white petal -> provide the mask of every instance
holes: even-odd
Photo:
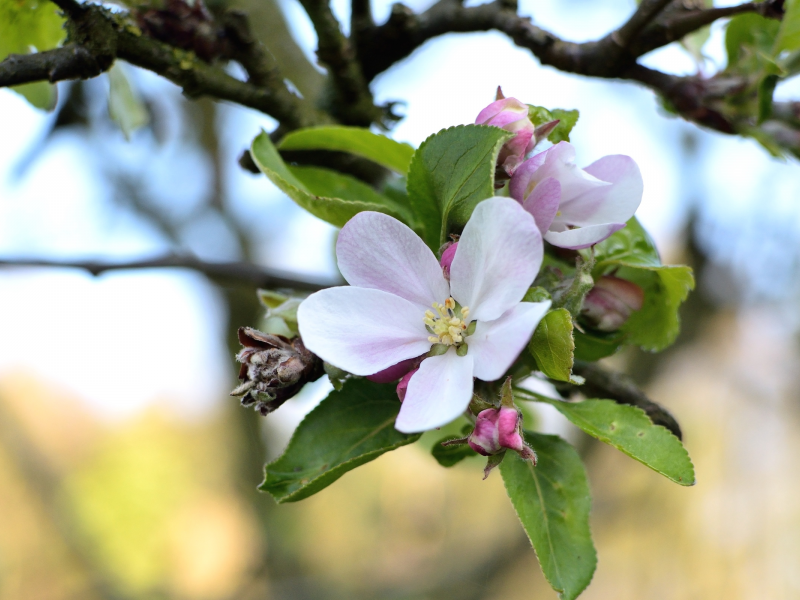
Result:
[[[502,377],[528,343],[538,324],[550,308],[551,300],[535,303],[522,302],[498,319],[488,322],[478,322],[475,333],[466,339],[469,349],[467,356],[472,356],[475,362],[474,372],[476,377],[485,381],[493,381]]]
[[[572,199],[594,191],[598,191],[610,187],[610,184],[579,168],[575,163],[575,148],[567,142],[560,142],[546,151],[546,159],[543,165],[536,171],[534,178],[537,183],[549,177],[555,178],[561,184],[561,207]]]
[[[586,167],[585,173],[609,183],[606,187],[588,190],[581,194],[570,197],[563,195],[560,208],[561,214],[557,220],[567,224],[581,226],[605,223],[625,223],[635,212],[641,201],[643,193],[643,181],[637,164],[630,157],[622,155],[609,155]]]
[[[550,243],[556,246],[575,250],[589,247],[604,240],[617,231],[625,226],[625,223],[605,223],[603,224],[593,225],[557,232],[551,230],[545,235],[545,239]]]
[[[423,313],[417,304],[383,291],[356,287],[336,287],[314,293],[302,302],[298,309],[298,325],[300,334],[306,347],[331,364],[356,375],[372,375],[403,360],[421,355],[428,351],[431,345],[423,321]]]
[[[523,208],[533,215],[540,233],[543,235],[547,232],[555,217],[558,211],[561,195],[561,188],[559,182],[553,178],[547,178],[538,184],[523,204]]]
[[[411,377],[401,409],[395,424],[396,429],[405,433],[412,433],[426,431],[446,424],[458,417],[467,409],[473,395],[473,360],[471,356],[459,357],[453,348],[443,355],[426,358],[421,364],[420,369]]]
[[[488,321],[496,319],[520,301],[538,273],[543,258],[543,241],[534,219],[518,202],[508,198],[494,197],[478,204],[463,231],[450,271],[451,294],[461,305],[470,307],[470,319]]]
[[[338,237],[336,250],[339,268],[344,278],[353,286],[378,289],[394,294],[428,308],[435,302],[443,302],[449,295],[449,288],[435,255],[413,231],[401,222],[385,214],[374,212],[362,212],[353,217],[342,229]]]

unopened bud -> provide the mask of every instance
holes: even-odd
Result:
[[[412,377],[419,369],[415,368],[404,376],[397,385],[396,390],[400,402],[403,402],[407,391],[408,386]]]
[[[472,449],[485,456],[496,454],[505,449],[510,449],[520,452],[523,447],[524,443],[519,432],[519,425],[520,415],[515,408],[502,407],[486,409],[480,412],[477,417],[474,431],[469,437],[469,444]]]
[[[526,153],[532,150],[536,142],[534,133],[535,127],[528,117],[528,106],[514,98],[505,98],[498,86],[497,100],[482,110],[477,117],[475,123],[479,124],[495,126],[515,134],[513,138],[504,144],[500,152],[497,163],[498,171],[503,171],[510,177],[516,169],[523,161]]]
[[[442,253],[440,263],[445,277],[449,282],[450,276],[450,271],[451,265],[456,253],[458,242],[453,242],[448,245]]]
[[[594,287],[589,291],[584,300],[581,315],[588,325],[600,331],[609,332],[618,330],[628,319],[633,311],[642,309],[644,297],[644,292],[639,286],[629,281],[612,276],[602,276],[595,283]]]
[[[241,396],[241,405],[246,406],[255,405],[255,409],[265,415],[275,410],[288,399],[298,393],[305,383],[318,379],[324,372],[322,360],[306,349],[300,337],[290,340],[283,336],[264,333],[248,327],[241,327],[237,333],[243,348],[235,358],[241,363],[239,378],[242,383],[231,392],[231,396]]]
[[[412,370],[417,368],[423,357],[417,357],[402,361],[374,374],[366,376],[367,379],[376,383],[390,383],[402,378]]]

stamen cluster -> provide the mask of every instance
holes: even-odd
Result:
[[[432,307],[436,312],[430,310],[426,311],[423,319],[428,332],[432,334],[428,339],[432,344],[442,344],[446,346],[457,346],[463,343],[464,337],[472,333],[466,322],[470,309],[466,306],[460,308],[453,298],[449,297],[443,304],[433,302]]]

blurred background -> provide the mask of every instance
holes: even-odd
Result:
[[[262,315],[253,288],[219,285],[194,272],[168,269],[114,272],[95,278],[78,270],[1,268],[0,290],[0,600],[115,599],[272,599],[525,600],[553,598],[496,473],[483,482],[477,458],[445,471],[426,452],[433,439],[384,455],[302,503],[279,506],[257,490],[264,462],[279,455],[297,423],[330,389],[327,381],[318,381],[265,420],[227,395],[235,382],[235,328],[258,324]],[[539,412],[538,428],[567,436],[585,456],[594,498],[592,522],[599,568],[583,599],[800,599],[800,411],[798,347],[800,284],[800,166],[773,159],[753,141],[708,132],[667,116],[651,93],[632,84],[587,79],[544,68],[498,33],[450,35],[436,39],[376,79],[376,101],[401,100],[406,116],[390,135],[416,145],[440,128],[473,121],[501,84],[506,95],[545,107],[578,108],[582,116],[572,137],[581,165],[615,152],[632,156],[642,169],[646,192],[638,215],[662,248],[664,261],[693,265],[699,285],[682,309],[683,332],[674,346],[659,356],[627,351],[607,362],[628,372],[679,419],[698,474],[698,486],[682,489],[611,448],[593,441],[549,412]],[[334,276],[333,228],[300,210],[264,178],[242,171],[236,160],[259,130],[276,127],[268,117],[234,105],[186,101],[172,84],[125,64],[128,77],[148,108],[151,123],[127,139],[107,115],[107,77],[60,86],[56,112],[37,112],[11,91],[0,89],[0,258],[129,260],[181,251],[211,261],[245,260],[321,278]],[[301,92],[312,93],[323,79],[314,62],[315,34],[297,0],[231,0],[244,10]],[[547,29],[574,41],[596,39],[625,20],[634,6],[633,0],[522,0],[519,10]],[[711,72],[724,65],[724,24],[715,24],[699,61],[678,44],[646,56],[645,64],[675,73]],[[777,90],[778,99],[799,98],[800,87],[790,81]],[[378,21],[389,15],[389,1],[373,0]],[[334,0],[335,13],[347,24],[348,2]],[[428,7],[426,0],[412,1],[415,11]]]

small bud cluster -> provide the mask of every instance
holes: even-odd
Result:
[[[524,441],[522,434],[522,414],[514,404],[510,376],[504,383],[501,393],[501,403],[499,407],[493,406],[480,410],[477,415],[474,429],[466,438],[451,440],[443,443],[443,445],[462,444],[466,443],[476,452],[488,458],[487,464],[484,470],[484,479],[488,476],[491,470],[500,464],[507,450],[516,451],[524,460],[530,460],[535,467],[537,460],[536,454]],[[475,396],[469,408],[487,406],[487,402]]]
[[[281,335],[266,334],[249,327],[241,327],[237,333],[243,348],[235,358],[241,363],[239,379],[243,382],[231,392],[231,396],[241,396],[241,404],[246,407],[255,404],[255,408],[264,416],[275,410],[291,397],[298,393],[305,383],[318,379],[324,372],[322,360],[306,349],[300,337],[291,340]]]

